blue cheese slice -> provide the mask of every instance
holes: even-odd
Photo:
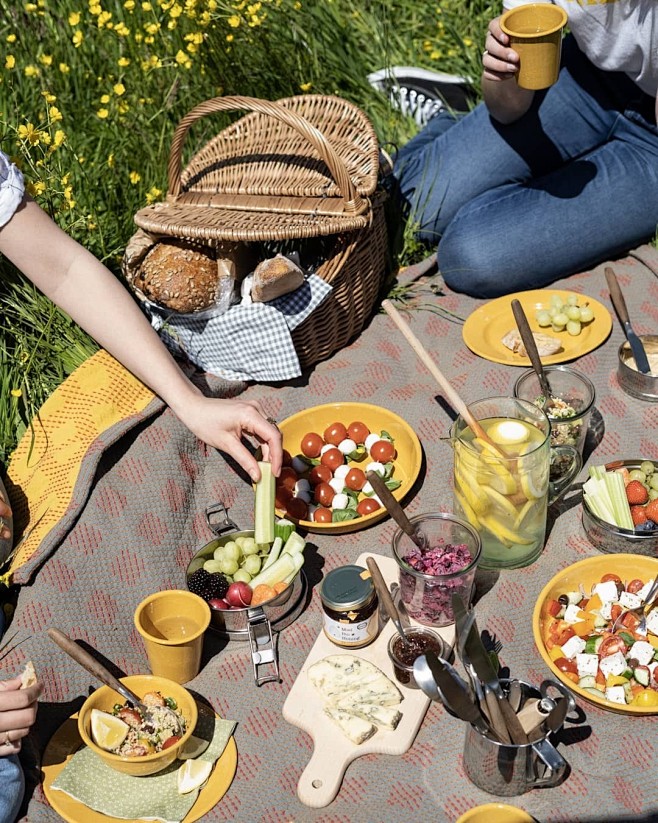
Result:
[[[325,699],[340,698],[358,691],[358,701],[374,703],[381,705],[396,705],[402,701],[401,693],[392,681],[379,669],[368,661],[351,655],[332,655],[318,661],[309,668],[308,677]]]
[[[395,730],[402,717],[402,713],[394,706],[384,706],[374,703],[354,701],[348,697],[334,704],[338,708],[348,713],[372,723],[379,727],[391,730]]]
[[[343,733],[355,744],[359,745],[374,735],[377,730],[376,726],[364,719],[337,708],[333,705],[327,704],[324,708],[324,712],[332,721],[338,725]]]

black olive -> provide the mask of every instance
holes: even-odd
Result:
[[[558,603],[561,605],[565,607],[569,605],[569,599],[567,595],[565,594],[561,594],[558,598]]]

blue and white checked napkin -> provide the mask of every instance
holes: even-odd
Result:
[[[314,274],[310,274],[303,285],[293,292],[266,303],[238,304],[221,313],[204,312],[199,315],[172,313],[149,304],[145,306],[154,327],[173,354],[182,354],[202,370],[229,380],[268,382],[286,380],[297,377],[301,374],[301,368],[291,335],[292,331],[317,308],[332,290],[332,286]]]

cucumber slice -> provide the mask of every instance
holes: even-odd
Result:
[[[269,462],[259,461],[259,466],[261,473],[261,478],[255,486],[254,538],[257,544],[270,544],[274,541],[275,499],[275,479]]]
[[[578,682],[578,686],[585,689],[594,689],[596,682],[596,677],[589,675],[581,677]]]
[[[292,533],[295,532],[295,524],[284,518],[282,518],[274,523],[274,532],[275,538],[280,537],[284,545]]]

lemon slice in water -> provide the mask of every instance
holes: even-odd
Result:
[[[481,487],[495,508],[496,508],[505,515],[509,517],[512,523],[516,520],[517,514],[517,509],[509,499],[495,489],[485,485]]]
[[[209,777],[213,767],[213,763],[209,761],[196,759],[189,759],[184,761],[177,773],[177,786],[179,794],[186,794],[202,786]]]
[[[493,442],[502,445],[516,445],[524,443],[528,440],[529,435],[527,426],[523,422],[509,419],[497,422],[490,426],[487,433]]]
[[[103,712],[97,709],[92,709],[91,714],[91,731],[92,737],[96,744],[105,750],[110,751],[115,749],[121,745],[125,739],[129,730],[129,726],[120,718],[108,713]]]

